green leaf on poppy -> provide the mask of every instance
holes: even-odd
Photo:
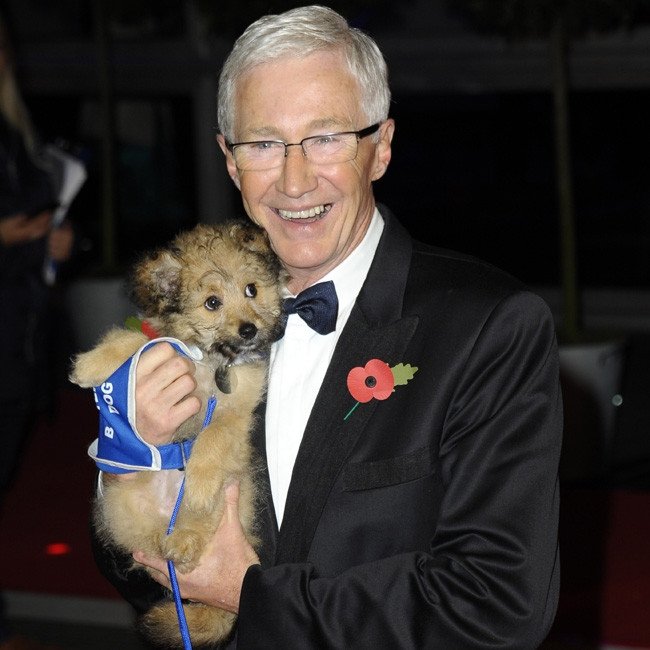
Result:
[[[128,316],[125,321],[125,327],[128,329],[140,332],[142,329],[142,321],[134,316]]]
[[[393,374],[394,380],[394,385],[404,385],[408,383],[413,377],[418,368],[407,364],[400,363],[395,366],[390,368]]]

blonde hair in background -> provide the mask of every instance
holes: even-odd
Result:
[[[14,71],[14,59],[8,31],[4,18],[0,14],[0,111],[9,124],[22,135],[28,152],[33,153],[36,147],[36,137],[32,122],[18,86]]]

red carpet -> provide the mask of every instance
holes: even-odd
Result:
[[[2,589],[61,595],[119,598],[118,594],[98,572],[94,564],[89,545],[88,520],[95,473],[94,465],[85,452],[97,433],[97,415],[91,392],[70,388],[62,392],[58,412],[52,421],[40,421],[28,445],[20,470],[0,518],[0,585]],[[562,587],[559,611],[551,637],[588,647],[604,644],[650,649],[650,492],[565,488],[562,497],[561,543],[562,547]],[[50,556],[46,550],[50,544],[61,544],[66,553]]]
[[[649,550],[650,530],[650,493],[625,490],[564,489],[562,499],[560,543],[561,541],[562,583],[559,609],[553,631],[555,637],[595,644],[638,648],[650,648],[650,554]]]
[[[603,584],[607,587],[602,590],[601,606],[602,636],[604,640],[625,645],[650,647],[650,494],[617,492],[612,495],[609,502],[609,515],[606,539]]]
[[[98,572],[93,561],[89,544],[88,523],[95,472],[93,461],[86,455],[87,447],[97,434],[97,414],[91,392],[71,388],[63,391],[57,412],[51,421],[43,420],[39,422],[28,443],[17,476],[0,514],[0,587],[4,590],[15,590],[50,594],[118,598],[117,592]]]

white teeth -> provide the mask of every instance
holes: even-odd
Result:
[[[311,218],[320,214],[324,213],[326,209],[325,205],[321,205],[310,208],[309,210],[293,211],[283,210],[279,209],[278,212],[280,216],[284,219],[304,219]]]

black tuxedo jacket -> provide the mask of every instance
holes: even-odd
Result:
[[[247,649],[378,648],[433,648],[444,650],[479,648],[536,648],[546,636],[555,612],[560,584],[557,538],[559,495],[557,476],[562,433],[562,410],[554,323],[546,304],[511,277],[482,261],[414,242],[389,211],[380,206],[386,224],[373,264],[335,351],[306,428],[294,467],[281,530],[277,528],[266,472],[261,479],[266,499],[261,515],[261,564],[250,568],[244,580],[237,630],[230,646]],[[344,420],[356,402],[347,389],[347,372],[373,358],[419,368],[408,384],[398,385],[387,400],[362,403]],[[265,457],[263,416],[254,435],[257,450]]]

